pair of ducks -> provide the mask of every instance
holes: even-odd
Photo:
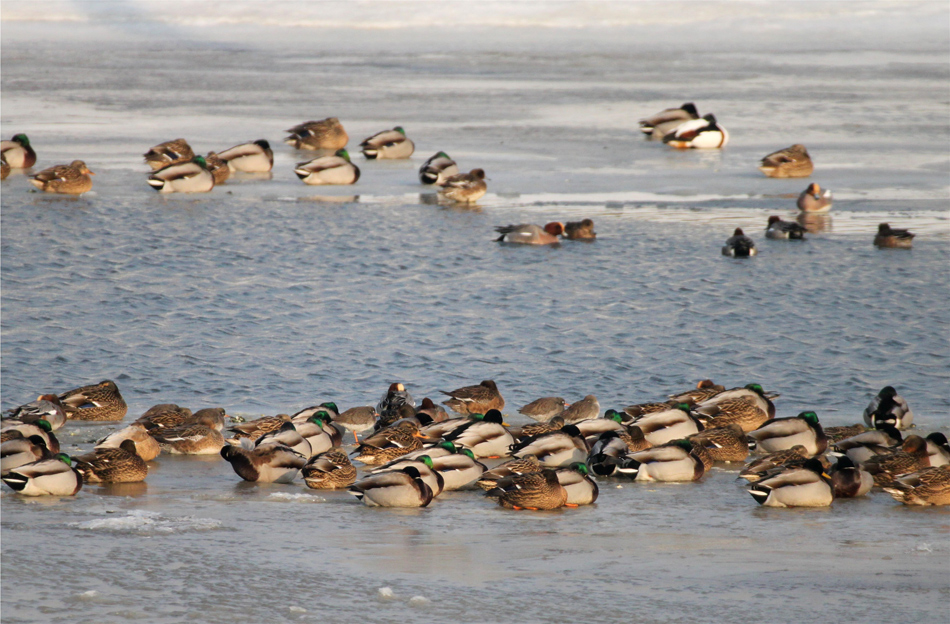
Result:
[[[586,218],[581,221],[564,223],[560,222],[551,222],[542,227],[534,224],[524,224],[501,226],[496,227],[495,231],[501,235],[495,241],[516,244],[541,245],[556,244],[560,242],[560,237],[571,240],[582,240],[591,241],[596,239],[593,220]]]
[[[694,103],[684,103],[681,107],[667,109],[639,121],[640,130],[651,138],[661,140],[672,147],[680,149],[711,149],[724,147],[728,143],[729,134],[717,121],[714,115],[710,114],[700,117]]]
[[[58,165],[48,168],[30,176],[29,181],[38,189],[45,192],[80,195],[91,190],[93,173],[82,160],[75,160],[67,165]],[[6,179],[12,169],[27,169],[35,165],[37,157],[26,134],[19,133],[8,140],[0,141],[0,179]]]

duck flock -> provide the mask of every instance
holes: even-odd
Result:
[[[202,156],[197,155],[185,139],[179,138],[156,145],[144,153],[145,162],[153,169],[146,182],[159,193],[204,193],[225,182],[234,173],[270,173],[273,168],[273,152],[268,141],[261,139]],[[318,156],[308,161],[297,163],[293,171],[302,182],[309,185],[353,185],[360,179],[361,171],[352,161],[346,147],[350,138],[338,118],[331,117],[318,121],[307,121],[289,129],[284,142],[296,149],[317,152]],[[700,117],[694,103],[685,103],[681,107],[667,109],[639,121],[639,128],[646,136],[678,149],[720,149],[729,142],[729,134],[712,113]],[[439,151],[427,160],[419,170],[420,183],[440,186],[438,197],[442,201],[466,205],[473,204],[487,192],[486,173],[481,167],[462,174],[457,164],[445,151]],[[561,239],[592,240],[596,238],[592,219],[579,222],[552,222],[545,225],[517,224],[496,227],[498,242],[537,245],[557,244]],[[812,220],[832,210],[832,193],[813,182],[800,195],[797,202],[800,213],[797,221],[788,222],[770,215],[764,235],[771,239],[803,240]],[[51,167],[30,176],[30,182],[42,192],[81,195],[91,190],[93,173],[82,159]],[[766,176],[774,178],[802,178],[812,175],[814,166],[805,145],[795,144],[762,157],[759,168]],[[408,159],[415,152],[415,145],[400,125],[365,138],[359,146],[366,159]],[[0,141],[0,179],[6,179],[12,169],[31,169],[38,159],[27,136],[21,132],[8,141]],[[914,234],[882,222],[873,240],[874,246],[911,249]],[[722,254],[731,257],[750,257],[758,254],[754,241],[737,227],[722,247]],[[818,222],[811,230],[818,231],[824,226]]]
[[[860,497],[879,486],[904,505],[950,505],[950,446],[944,433],[902,434],[913,426],[913,412],[892,386],[884,387],[865,409],[863,424],[823,428],[815,411],[788,418],[775,418],[774,394],[755,384],[729,389],[707,380],[663,400],[604,410],[592,394],[569,405],[562,397],[542,397],[516,410],[536,422],[515,428],[505,423],[505,400],[494,380],[441,393],[450,397],[442,402],[453,414],[427,397],[418,404],[402,383],[393,383],[375,406],[358,406],[342,411],[330,400],[295,412],[245,421],[220,407],[192,410],[173,404],[157,404],[128,425],[109,434],[87,452],[72,457],[62,452],[54,432],[72,421],[122,421],[128,408],[115,382],[108,380],[56,394],[42,394],[37,400],[7,411],[2,422],[0,479],[22,496],[72,496],[87,483],[143,482],[160,454],[220,455],[244,481],[291,483],[300,475],[311,489],[346,489],[367,506],[426,507],[444,491],[471,489],[509,509],[544,510],[592,504],[599,498],[598,478],[628,479],[635,482],[698,482],[718,462],[745,462],[739,476],[749,481],[748,492],[758,504],[774,507],[825,507],[838,498]]]

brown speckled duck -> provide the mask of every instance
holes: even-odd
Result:
[[[439,184],[443,188],[438,194],[440,198],[447,199],[459,203],[473,203],[486,194],[487,190],[486,176],[484,170],[480,168],[476,168],[467,173],[460,173],[449,177]]]
[[[878,455],[869,459],[864,465],[865,469],[873,475],[876,486],[888,486],[897,477],[909,473],[922,470],[930,466],[926,440],[916,434],[906,437],[900,450],[888,455]]]
[[[207,170],[212,174],[215,186],[222,184],[228,180],[231,175],[231,171],[226,161],[220,158],[216,152],[210,151],[204,158]]]
[[[495,487],[498,481],[509,476],[538,472],[543,468],[537,458],[531,455],[527,455],[522,457],[512,459],[496,466],[494,468],[483,473],[476,483],[480,488],[487,491]]]
[[[92,190],[92,180],[90,176],[95,175],[82,160],[75,160],[68,165],[59,165],[43,170],[29,178],[31,184],[41,191],[52,193],[79,195]]]
[[[119,448],[123,441],[130,440],[134,442],[136,447],[136,452],[144,461],[151,461],[160,454],[161,448],[157,440],[150,435],[142,423],[134,422],[128,426],[112,433],[96,442],[96,448]]]
[[[345,452],[336,447],[323,453],[313,456],[302,469],[302,474],[308,487],[312,489],[338,489],[348,487],[356,481],[357,472]]]
[[[137,453],[136,443],[132,440],[127,439],[121,442],[119,448],[97,448],[92,452],[76,457],[76,469],[83,475],[84,483],[126,483],[144,481],[148,473],[148,467],[145,460]]]
[[[766,176],[776,178],[787,178],[806,177],[812,174],[814,169],[812,161],[808,152],[803,144],[796,144],[772,153],[762,158],[759,168]]]
[[[103,421],[118,421],[123,419],[127,412],[127,405],[122,397],[116,384],[110,380],[105,380],[97,384],[85,386],[68,391],[58,395],[63,404],[69,419],[74,420]]]
[[[493,380],[485,380],[476,386],[468,386],[449,391],[439,391],[452,397],[442,403],[461,414],[472,414],[476,413],[485,414],[492,409],[500,410],[504,408],[505,402]]]
[[[246,481],[265,483],[290,483],[305,465],[308,460],[304,456],[281,444],[272,443],[255,446],[249,439],[243,438],[239,446],[226,444],[221,448],[220,453],[223,458],[230,463],[236,474]]]
[[[889,485],[884,487],[885,491],[897,501],[907,505],[950,505],[950,465],[943,465],[939,467],[932,467],[898,477]]]
[[[540,472],[509,476],[498,481],[493,488],[486,492],[486,496],[496,498],[500,506],[510,509],[519,510],[547,510],[560,508],[567,503],[567,491],[560,483],[556,472],[551,469],[544,469]]]
[[[290,134],[284,141],[297,149],[312,150],[323,150],[334,151],[345,148],[348,141],[348,136],[338,118],[332,117],[317,121],[308,121],[287,130]]]
[[[704,447],[713,461],[730,462],[745,461],[749,454],[749,446],[746,434],[738,424],[734,423],[724,427],[705,430],[693,435],[688,438],[693,445]]]
[[[403,421],[383,429],[363,440],[355,452],[355,460],[367,465],[379,466],[421,448],[425,437],[419,430],[418,426],[411,422]]]
[[[152,169],[156,171],[173,164],[187,162],[193,159],[195,155],[191,147],[186,140],[182,138],[174,139],[157,145],[149,149],[143,156],[146,162]]]

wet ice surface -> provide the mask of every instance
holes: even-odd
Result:
[[[814,408],[827,425],[851,424],[879,387],[893,383],[912,404],[921,431],[948,430],[948,162],[946,13],[915,4],[910,11],[823,16],[809,26],[843,33],[816,46],[798,38],[800,21],[775,21],[761,31],[739,22],[694,23],[690,39],[671,25],[571,30],[526,28],[369,31],[137,25],[4,24],[2,136],[26,131],[39,151],[41,167],[83,156],[96,173],[95,192],[77,200],[32,194],[24,177],[14,173],[2,186],[2,406],[89,382],[115,378],[130,405],[129,421],[154,403],[172,401],[195,408],[217,404],[246,417],[288,412],[328,399],[345,406],[374,403],[390,381],[403,380],[417,397],[494,377],[508,401],[507,413],[541,395],[598,396],[603,408],[659,398],[708,377],[734,386],[754,381],[780,393],[779,417]],[[368,510],[346,493],[243,484],[220,458],[160,456],[145,484],[84,488],[75,499],[24,500],[4,489],[1,499],[4,622],[243,621],[472,621],[476,622],[681,621],[684,611],[723,621],[871,620],[896,611],[907,621],[932,621],[946,603],[949,517],[945,510],[906,509],[881,493],[821,510],[763,510],[734,482],[735,468],[717,469],[699,484],[656,486],[606,480],[595,507],[536,514],[501,511],[474,492],[446,493],[425,510]],[[285,127],[330,115],[340,116],[354,144],[379,129],[403,124],[418,147],[410,162],[357,162],[364,174],[356,187],[306,188],[290,170],[309,155],[277,145],[273,180],[240,179],[200,196],[159,197],[145,185],[140,153],[159,141],[185,135],[201,153],[265,136],[276,146]],[[769,213],[788,217],[805,180],[768,180],[753,168],[760,156],[797,141],[807,144],[817,164],[813,179],[836,192],[830,229],[801,244],[765,240],[761,233]],[[688,100],[717,115],[733,136],[722,153],[678,152],[642,140],[634,126],[640,117]],[[414,175],[421,163],[439,149],[488,172],[490,192],[473,211],[433,205]],[[596,220],[598,242],[526,250],[492,244],[494,225],[586,217]],[[878,222],[919,232],[912,252],[874,250],[870,242]],[[723,259],[718,248],[737,225],[753,235],[762,251],[752,262]],[[116,426],[70,423],[60,437],[69,453],[83,449]],[[41,63],[74,63],[83,70],[66,78],[36,70]]]

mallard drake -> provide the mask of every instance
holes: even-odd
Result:
[[[721,148],[728,144],[729,134],[717,121],[714,115],[708,114],[701,118],[687,121],[677,126],[663,137],[663,142],[678,149],[688,149],[692,148],[703,149]]]
[[[459,388],[452,391],[439,391],[451,397],[442,403],[448,406],[454,411],[461,414],[471,414],[475,413],[486,414],[491,409],[500,410],[504,408],[505,402],[493,380],[484,380],[479,385]]]
[[[66,424],[67,418],[64,406],[56,395],[52,394],[40,395],[36,400],[6,411],[3,420],[14,420],[24,423],[33,423],[41,419],[49,423],[53,432]]]
[[[461,450],[455,446],[452,442],[443,440],[434,444],[426,444],[421,448],[415,451],[406,454],[398,459],[416,459],[423,455],[427,455],[434,460],[437,458],[458,453]]]
[[[927,468],[920,471],[900,476],[883,489],[897,501],[907,505],[950,505],[950,465]]]
[[[147,164],[155,171],[162,169],[170,165],[189,162],[195,157],[193,150],[186,140],[182,138],[174,139],[157,145],[149,149],[143,156]]]
[[[733,398],[721,399],[717,396],[711,401],[696,407],[693,413],[705,428],[713,428],[722,427],[734,423],[739,424],[746,433],[756,429],[766,423],[770,418],[770,412],[774,414],[774,405],[766,411],[754,398],[747,396],[737,396]]]
[[[72,466],[72,458],[64,453],[59,453],[53,457],[22,465],[4,475],[0,479],[19,494],[26,496],[73,496],[81,489],[83,483],[82,475]]]
[[[484,414],[478,413],[474,413],[461,417],[448,419],[440,422],[435,422],[420,429],[425,436],[434,439],[444,438],[449,433],[462,426],[466,425],[472,421],[479,421],[484,419]]]
[[[364,156],[368,159],[408,159],[414,151],[414,143],[407,137],[404,129],[399,125],[390,130],[382,131],[363,140],[360,144]]]
[[[440,406],[435,404],[430,397],[424,397],[417,410],[417,415],[427,415],[435,422],[442,422],[448,420],[448,414],[445,409]]]
[[[817,459],[812,458],[806,461],[801,468],[788,470],[749,486],[748,491],[760,505],[775,507],[825,507],[830,505],[834,499],[834,490],[829,475],[825,472],[824,467]]]
[[[641,417],[649,414],[666,411],[676,407],[680,404],[686,404],[688,405],[694,402],[690,399],[675,401],[642,403],[626,406],[623,410],[622,417],[626,425]]]
[[[692,102],[688,102],[677,108],[672,108],[666,109],[639,121],[639,127],[642,132],[655,138],[660,138],[680,125],[685,122],[697,119],[699,118],[698,112],[695,106]]]
[[[568,407],[559,415],[564,419],[567,424],[575,424],[581,421],[591,419],[597,419],[600,415],[600,405],[597,399],[594,395],[586,395],[583,399],[572,404]]]
[[[768,177],[777,178],[788,178],[807,177],[812,174],[814,169],[812,161],[808,152],[804,145],[796,144],[786,148],[782,149],[763,157],[758,168]]]
[[[190,161],[171,164],[153,173],[148,179],[148,184],[157,191],[164,194],[177,192],[182,193],[198,193],[211,191],[215,186],[214,176],[207,168],[207,164],[204,158],[200,156],[194,156]]]
[[[291,416],[285,414],[281,414],[276,416],[264,417],[238,424],[234,424],[229,430],[233,435],[234,439],[248,438],[255,440],[265,433],[278,430],[282,427],[284,423],[291,420]]]
[[[290,444],[283,442],[309,458],[323,453],[341,445],[327,429],[325,419],[329,420],[329,416],[325,411],[321,411],[302,423],[292,421],[284,425],[282,429],[289,424],[294,427],[298,435],[302,437],[310,447],[306,452],[302,445],[297,448],[300,443]],[[337,431],[331,427],[331,431]]]
[[[656,412],[645,415],[635,420],[633,424],[641,430],[646,440],[652,446],[658,446],[677,439],[686,438],[703,430],[703,425],[690,413],[689,406],[685,404],[680,404],[676,407],[660,412]]]
[[[306,185],[353,185],[360,179],[360,169],[352,163],[346,149],[338,149],[334,155],[319,157],[309,161],[298,163],[293,171]]]
[[[430,503],[433,497],[432,491],[421,478],[419,471],[414,467],[410,466],[399,471],[374,474],[359,481],[347,490],[367,506],[394,507],[425,507]]]
[[[827,448],[829,442],[823,431],[816,413],[812,411],[805,411],[794,417],[773,419],[763,424],[755,430],[748,432],[748,436],[756,441],[757,448],[768,453],[789,449],[797,445],[801,445],[805,447],[810,456],[823,454]]]
[[[878,429],[882,428],[886,425],[890,425],[900,430],[910,428],[913,422],[913,414],[906,401],[898,394],[893,386],[885,386],[871,401],[864,412],[864,421],[866,426]]]
[[[705,472],[705,464],[688,440],[680,439],[664,445],[629,454],[621,460],[617,467],[617,472],[638,481],[651,481],[672,482],[695,481],[701,479]]]
[[[234,172],[262,173],[271,171],[273,166],[273,152],[267,140],[261,139],[256,141],[237,145],[218,153],[218,157],[227,162],[229,169]]]
[[[950,444],[945,434],[938,432],[934,432],[925,437],[930,465],[935,467],[943,465],[950,464]]]
[[[122,397],[116,384],[110,380],[105,380],[97,384],[85,386],[62,393],[58,395],[64,406],[68,418],[72,420],[103,421],[118,421],[123,419],[127,412],[127,405]]]
[[[426,438],[415,424],[408,422],[403,422],[381,430],[369,437],[364,439],[354,453],[356,460],[368,465],[379,466],[418,449],[422,447],[422,441]]]
[[[308,121],[286,130],[291,134],[283,141],[297,149],[334,151],[345,148],[349,138],[338,118],[332,117],[317,121]]]
[[[470,448],[477,458],[490,457],[504,457],[509,455],[509,448],[514,442],[514,438],[504,425],[501,413],[496,409],[490,409],[481,421],[472,421],[457,428],[445,435],[444,439],[453,442],[457,447]]]
[[[926,440],[918,435],[911,435],[905,439],[900,449],[890,454],[874,456],[864,463],[863,467],[874,477],[875,484],[881,486],[888,486],[897,476],[929,468],[929,458]]]
[[[392,418],[391,422],[395,420],[394,415],[398,412],[399,408],[405,405],[414,408],[416,404],[415,400],[402,383],[397,382],[390,385],[387,391],[381,398],[376,406],[376,410],[379,414],[381,420]]]
[[[739,477],[752,482],[760,481],[777,469],[782,469],[786,467],[801,467],[809,457],[808,453],[804,446],[798,445],[790,449],[774,452],[751,461],[739,472]]]
[[[285,422],[279,430],[266,433],[257,438],[254,442],[254,446],[257,447],[269,444],[277,444],[285,446],[298,453],[308,460],[311,456],[325,451],[332,447],[332,445],[326,445],[316,453],[313,453],[311,445],[307,438],[297,431],[297,426],[292,422]],[[322,437],[326,435],[319,423],[319,418],[315,416],[316,423],[311,423],[319,430],[317,436]]]
[[[308,487],[312,489],[338,489],[351,486],[356,480],[357,473],[356,469],[351,463],[346,453],[339,449],[335,448],[311,457],[302,470],[302,474]]]
[[[514,475],[498,480],[492,489],[486,492],[487,497],[497,498],[499,505],[506,508],[518,510],[547,510],[559,508],[565,505],[567,501],[567,491],[559,482],[557,473],[551,469],[543,469],[539,472]]]
[[[249,439],[243,438],[239,446],[225,444],[220,450],[221,456],[230,463],[236,474],[246,481],[266,483],[291,483],[299,471],[307,462],[307,458],[288,447],[281,444],[271,443],[255,446]]]
[[[897,429],[890,425],[886,425],[882,429],[866,431],[836,442],[834,448],[836,452],[846,454],[854,463],[863,464],[875,456],[892,454],[903,442],[903,437]]]
[[[39,419],[31,423],[26,423],[15,420],[2,421],[2,435],[0,435],[0,442],[5,442],[12,439],[24,438],[28,438],[35,435],[41,437],[44,441],[48,449],[54,454],[60,452],[60,447],[59,442],[52,430],[50,423],[43,419]]]
[[[487,469],[485,465],[475,459],[474,453],[469,448],[461,448],[455,453],[432,458],[432,469],[439,473],[444,479],[444,491],[453,491],[468,487],[480,479]]]
[[[745,461],[749,454],[749,446],[746,434],[740,425],[734,423],[724,427],[705,430],[692,435],[688,438],[694,446],[703,446],[713,461],[730,462]]]
[[[424,184],[442,184],[447,178],[459,173],[458,167],[455,161],[450,158],[445,152],[440,151],[428,159],[422,166],[419,171],[419,175],[420,181]]]
[[[30,183],[41,191],[53,193],[79,195],[90,191],[92,187],[92,181],[90,176],[95,175],[82,160],[75,160],[68,165],[59,165],[43,170],[29,178]]]
[[[216,152],[210,151],[205,157],[206,167],[213,177],[215,186],[221,185],[229,179],[231,175],[231,170],[226,161],[220,158]]]
[[[459,173],[448,177],[439,184],[442,188],[438,194],[439,198],[461,203],[474,203],[487,193],[487,187],[484,169],[476,168],[467,173]]]
[[[45,439],[38,435],[24,437],[19,431],[17,436],[0,444],[0,475],[4,475],[17,468],[52,456],[46,444]]]
[[[799,223],[784,221],[776,215],[773,215],[768,218],[765,234],[767,238],[775,240],[804,240],[805,229]]]
[[[835,498],[850,498],[862,496],[868,493],[874,485],[874,481],[872,475],[854,464],[847,456],[838,458],[837,462],[832,468],[830,475],[834,491]]]
[[[392,461],[373,469],[370,474],[376,474],[386,472],[397,472],[407,467],[413,467],[419,472],[421,480],[429,486],[434,498],[442,493],[445,485],[443,476],[433,468],[434,462],[432,458],[424,454],[412,459],[407,459],[403,457],[396,458]]]
[[[725,387],[715,383],[711,380],[705,379],[698,382],[695,389],[691,389],[681,393],[668,396],[670,400],[678,403],[682,402],[699,404],[725,391]]]
[[[752,257],[758,254],[754,242],[750,237],[746,236],[741,228],[736,228],[732,236],[728,238],[721,250],[722,255],[735,258],[742,257]]]
[[[82,475],[85,483],[125,483],[144,481],[148,473],[148,467],[145,460],[137,454],[136,445],[133,440],[127,439],[121,442],[119,448],[96,448],[93,452],[76,457],[76,468]]]
[[[821,214],[829,212],[832,207],[833,200],[831,191],[827,189],[823,191],[818,183],[811,183],[799,196],[797,203],[797,207],[804,213],[814,213]]]
[[[544,423],[561,414],[568,405],[564,399],[560,397],[543,397],[533,401],[519,409],[518,412],[540,423]]]
[[[532,224],[525,224],[501,226],[495,227],[495,231],[501,235],[494,241],[503,243],[538,245],[556,244],[560,242],[558,236],[564,232],[564,225],[559,222],[551,222],[542,227]]]
[[[609,476],[614,474],[621,460],[629,453],[634,451],[622,437],[620,431],[609,431],[604,433],[592,444],[587,463],[596,475]],[[643,450],[650,447],[643,439],[646,446],[634,450]],[[642,431],[639,437],[643,438]],[[633,429],[640,430],[634,426]]]
[[[592,240],[596,239],[596,234],[594,231],[594,224],[591,219],[586,218],[581,221],[567,222],[564,226],[564,238],[572,240]]]
[[[865,432],[867,430],[865,426],[861,424],[854,424],[856,425],[824,427],[824,432],[830,443],[834,444],[840,441]]]
[[[25,169],[32,167],[36,162],[36,154],[31,145],[27,135],[21,133],[13,136],[11,140],[7,141],[0,141],[0,154],[10,168]]]
[[[541,471],[543,467],[536,457],[527,454],[526,456],[509,460],[483,473],[481,477],[475,482],[477,486],[486,491],[494,488],[498,481],[502,479],[510,476],[537,472]]]
[[[558,481],[567,493],[565,506],[572,507],[592,504],[598,499],[599,489],[597,483],[590,477],[588,466],[581,462],[576,462],[567,467],[556,470]]]
[[[219,453],[222,447],[227,444],[222,434],[212,427],[198,424],[190,424],[179,427],[167,429],[153,429],[150,433],[156,440],[164,452],[171,454],[196,455],[206,455]]]
[[[95,448],[119,448],[124,440],[130,440],[135,443],[136,453],[145,461],[151,461],[160,454],[161,448],[157,440],[150,435],[142,423],[135,422],[124,428],[113,432],[107,436],[97,441]]]
[[[895,229],[890,227],[888,223],[881,223],[873,242],[876,247],[885,248],[899,248],[908,249],[912,248],[912,241],[915,235],[905,229]]]
[[[510,446],[510,454],[515,457],[534,456],[544,467],[563,467],[575,462],[586,462],[590,451],[588,444],[575,425],[567,424],[561,430],[529,438]]]
[[[371,406],[360,406],[351,408],[343,412],[332,421],[353,433],[355,444],[360,444],[356,433],[372,429],[377,420],[378,414],[376,409]]]
[[[606,412],[602,418],[596,418],[584,420],[573,423],[578,429],[583,437],[590,443],[599,438],[603,433],[611,431],[623,432],[627,430],[624,415],[612,409]],[[561,421],[563,426],[563,419],[557,416],[557,420]]]

